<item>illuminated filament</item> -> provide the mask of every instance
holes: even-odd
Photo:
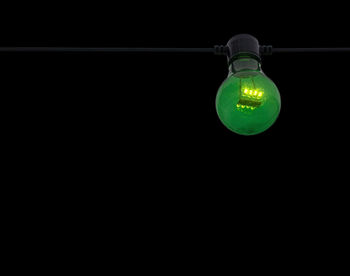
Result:
[[[260,106],[262,101],[262,98],[264,93],[260,91],[248,89],[247,88],[242,91],[239,101],[236,106],[238,110],[244,111],[245,110],[253,110]]]

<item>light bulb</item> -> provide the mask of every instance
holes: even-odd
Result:
[[[216,98],[216,107],[217,113],[222,123],[230,130],[238,134],[245,135],[253,135],[258,134],[268,129],[275,121],[279,115],[281,104],[279,91],[275,84],[262,72],[259,59],[253,55],[240,54],[235,56],[234,60],[230,62],[229,74],[227,78],[222,84],[218,91]]]

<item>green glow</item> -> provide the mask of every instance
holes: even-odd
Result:
[[[246,135],[254,135],[262,132],[269,128],[275,121],[279,114],[281,105],[279,92],[276,86],[262,71],[258,61],[249,57],[243,57],[231,63],[229,77],[223,83],[219,89],[216,99],[216,107],[218,115],[222,123],[229,129],[237,134]]]

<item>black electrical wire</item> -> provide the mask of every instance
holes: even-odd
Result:
[[[80,52],[93,52],[102,53],[106,52],[113,53],[216,53],[216,47],[208,48],[132,48],[98,47],[92,47],[94,48],[88,47],[84,48],[80,47],[0,47],[0,52],[15,52],[19,53],[24,52],[24,53],[29,52],[44,52],[57,53]]]
[[[260,54],[263,55],[271,55],[274,53],[343,53],[350,52],[350,48],[274,48],[273,46],[269,45],[262,45],[264,46],[260,46]]]
[[[350,52],[350,48],[272,48],[272,53],[333,53],[340,52],[338,53]]]
[[[4,52],[11,53],[9,52],[20,53],[95,53],[164,53],[211,53],[219,55],[226,55],[228,52],[228,47],[221,45],[217,45],[210,48],[131,48],[123,47],[125,48],[117,47],[0,47],[0,53]],[[270,55],[274,53],[341,53],[350,52],[350,48],[275,48],[271,46],[260,46],[260,51],[261,55]]]

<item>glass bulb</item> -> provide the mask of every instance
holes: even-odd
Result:
[[[229,129],[237,134],[246,135],[254,135],[262,132],[269,128],[275,121],[279,115],[281,104],[279,91],[276,86],[262,71],[259,61],[252,57],[246,56],[242,56],[231,63],[229,74],[227,78],[222,84],[218,91],[216,98],[216,109],[221,122]]]

